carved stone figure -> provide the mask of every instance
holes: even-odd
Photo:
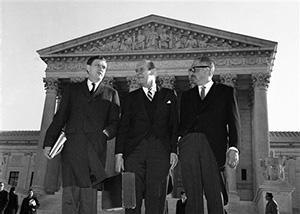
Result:
[[[163,32],[159,35],[160,40],[159,41],[159,49],[164,48],[169,48],[169,44],[170,38],[168,34],[167,35],[167,30],[165,28],[161,31]]]
[[[121,45],[119,36],[117,39],[116,37],[116,40],[112,42],[112,50],[115,51],[119,50]]]
[[[131,50],[132,48],[133,41],[132,38],[127,35],[126,34],[122,40],[120,47],[120,50],[125,51]]]
[[[264,170],[263,174],[265,179],[268,180],[274,181],[279,180],[284,180],[285,178],[285,173],[284,171],[286,159],[281,157],[275,157],[275,153],[272,149],[270,152],[270,156],[261,161],[261,166],[262,166]]]
[[[132,49],[133,39],[127,35],[125,35],[124,39],[124,43],[127,48],[127,50],[131,50]]]
[[[175,49],[179,49],[184,47],[183,46],[181,39],[181,35],[182,37],[181,33],[177,33],[179,34],[174,35],[175,45]]]
[[[207,46],[207,44],[208,38],[203,39],[205,40],[199,40],[198,42],[198,46],[201,48],[203,48]]]
[[[151,26],[151,29],[149,33],[148,32],[147,41],[147,48],[150,49],[156,49],[157,47],[157,39],[159,38],[158,34],[155,30],[155,26]]]
[[[135,47],[136,50],[141,50],[145,49],[145,39],[146,39],[145,35],[143,35],[141,30],[138,30],[138,35],[136,39],[137,39]]]
[[[197,41],[198,40],[194,39],[193,35],[190,35],[185,45],[185,48],[190,48],[188,49],[196,48],[198,44],[197,45]]]

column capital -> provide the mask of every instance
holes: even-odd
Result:
[[[44,78],[43,77],[44,87],[46,91],[51,93],[51,92],[56,94],[58,90],[59,86],[59,82],[58,78],[48,77]]]
[[[225,73],[227,74],[220,74],[220,81],[222,84],[230,86],[236,88],[237,86],[237,74]]]
[[[141,87],[140,86],[138,83],[137,77],[135,75],[133,76],[128,76],[126,77],[127,83],[129,87],[129,92],[133,91]]]
[[[270,81],[270,77],[271,77],[270,73],[253,73],[252,75],[251,73],[252,86],[253,88],[257,87],[267,89],[269,85]]]
[[[102,81],[102,83],[106,86],[111,87],[109,88],[114,88],[115,83],[116,81],[113,76],[105,76]]]
[[[175,87],[175,82],[176,80],[174,75],[165,75],[161,76],[158,76],[157,79],[159,85],[165,88],[174,89]]]

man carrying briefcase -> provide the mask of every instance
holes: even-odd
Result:
[[[143,60],[137,64],[136,71],[138,82],[142,87],[130,93],[126,98],[122,110],[120,126],[117,133],[116,144],[116,172],[123,170],[135,173],[136,183],[136,209],[125,209],[125,214],[140,214],[143,199],[145,199],[145,209],[147,214],[162,214],[164,210],[166,197],[166,181],[170,168],[173,169],[176,165],[178,160],[176,152],[177,137],[178,113],[177,98],[173,90],[161,87],[156,85],[156,70],[153,62],[147,60]]]

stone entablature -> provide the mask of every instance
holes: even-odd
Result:
[[[144,59],[149,59],[155,62],[157,68],[162,69],[169,68],[167,69],[174,68],[178,69],[183,68],[188,68],[194,58],[199,57],[203,55],[207,55],[211,57],[216,63],[217,71],[227,67],[233,69],[236,67],[251,67],[253,71],[255,67],[268,67],[272,60],[269,54],[263,53],[260,55],[252,55],[247,53],[243,53],[239,54],[238,52],[233,54],[228,54],[222,55],[222,53],[208,54],[199,53],[197,54],[181,54],[177,56],[176,54],[159,55],[155,57],[149,55],[137,57],[130,58],[121,58],[113,59],[109,57],[106,57],[108,61],[108,67],[110,71],[112,70],[133,71],[136,65],[137,61]],[[86,68],[86,61],[89,56],[85,57],[81,57],[81,61],[73,60],[66,58],[63,60],[57,60],[61,58],[53,58],[50,60],[46,60],[47,64],[46,72],[48,74],[52,72],[85,72]],[[246,69],[243,73],[249,73]]]

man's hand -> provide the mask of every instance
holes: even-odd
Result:
[[[51,159],[49,155],[49,153],[51,149],[51,147],[45,147],[44,150],[44,154],[46,157],[46,158],[50,160]]]
[[[239,155],[238,151],[234,150],[229,150],[227,153],[227,165],[228,163],[229,167],[234,168],[236,168],[239,162]]]
[[[171,165],[170,170],[173,170],[176,166],[178,162],[178,157],[176,153],[171,153],[170,156],[170,163]]]
[[[116,154],[115,157],[115,170],[117,173],[121,173],[119,172],[124,171],[124,165],[123,154]]]

